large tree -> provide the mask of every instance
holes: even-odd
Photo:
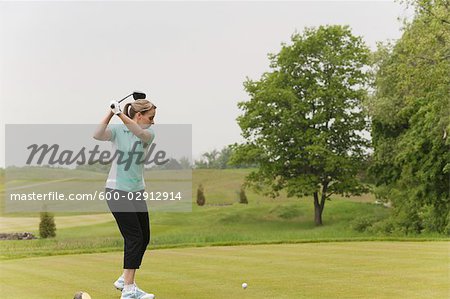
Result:
[[[450,114],[450,2],[441,0],[418,0],[410,1],[416,9],[415,19],[405,25],[403,35],[395,44],[381,45],[377,54],[375,85],[375,92],[370,101],[372,120],[372,134],[374,149],[374,163],[371,168],[378,185],[377,193],[394,204],[394,222],[404,233],[427,231],[449,232],[450,190],[450,156],[449,152]]]
[[[238,104],[244,113],[237,120],[246,142],[235,146],[234,163],[256,163],[260,167],[247,177],[247,183],[265,194],[276,197],[282,189],[291,197],[313,196],[315,211],[315,224],[321,225],[326,200],[334,193],[347,196],[365,191],[365,187],[357,180],[356,175],[365,157],[368,143],[362,132],[367,129],[367,118],[362,103],[366,97],[366,87],[368,78],[367,67],[370,52],[361,38],[353,35],[348,26],[321,26],[317,28],[308,28],[301,34],[293,34],[290,44],[283,44],[280,53],[269,55],[271,71],[263,74],[259,81],[246,80],[244,86],[251,99]]]

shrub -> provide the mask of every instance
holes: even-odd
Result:
[[[375,222],[371,226],[367,228],[367,232],[368,231],[372,233],[384,235],[390,235],[395,233],[401,235],[405,234],[404,233],[399,231],[396,225],[394,220],[392,218],[388,218],[383,220]]]
[[[415,235],[420,233],[424,229],[422,221],[420,217],[420,211],[418,207],[414,204],[410,205],[405,204],[402,208],[397,210],[393,215],[395,218],[395,223],[394,221],[395,229],[401,232],[406,235]]]
[[[244,204],[248,204],[248,200],[246,195],[244,187],[241,186],[241,188],[239,194],[239,203]]]
[[[355,230],[359,232],[363,232],[368,230],[372,226],[376,219],[373,218],[375,217],[362,216],[364,217],[359,217],[354,220],[351,224],[351,227]]]
[[[420,232],[437,232],[447,234],[448,220],[450,215],[448,212],[446,216],[441,214],[446,213],[447,208],[440,206],[424,205],[419,211],[419,216],[423,230]]]
[[[56,237],[56,226],[54,220],[54,216],[49,213],[45,211],[46,212],[41,212],[40,216],[39,233],[41,237],[42,238]]]
[[[201,183],[198,187],[197,192],[197,199],[196,201],[198,206],[202,206],[205,205],[206,199],[204,194],[204,190],[202,185]]]
[[[447,222],[446,227],[445,227],[443,232],[448,236],[450,236],[450,212],[447,216]]]

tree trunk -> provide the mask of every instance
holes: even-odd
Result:
[[[326,199],[326,195],[328,186],[328,183],[324,183],[322,189],[320,203],[319,200],[319,194],[318,192],[314,192],[314,197],[315,217],[315,224],[318,226],[322,225],[322,213],[324,209]]]
[[[318,192],[314,192],[314,198],[315,216],[315,224],[318,226],[322,225],[322,216],[323,206],[322,208],[319,202],[319,197]]]

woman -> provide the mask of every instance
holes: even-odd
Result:
[[[121,299],[145,299],[154,298],[154,294],[149,294],[139,289],[135,283],[135,272],[140,266],[147,246],[150,240],[150,224],[146,201],[142,200],[135,201],[144,190],[145,186],[143,174],[144,168],[143,163],[119,163],[116,158],[112,163],[106,184],[106,192],[108,205],[117,223],[119,229],[124,239],[124,249],[123,274],[114,282],[114,286],[122,292]],[[156,112],[156,107],[150,102],[142,99],[126,104],[122,113],[118,102],[114,101],[110,103],[111,110],[103,120],[94,135],[95,139],[103,141],[112,141],[114,150],[124,152],[124,159],[127,159],[126,155],[133,149],[134,152],[143,152],[145,158],[147,148],[152,142],[155,136],[150,126],[154,124],[154,119]],[[118,116],[124,125],[108,125],[114,115]]]

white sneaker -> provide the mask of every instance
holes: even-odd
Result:
[[[124,287],[124,278],[122,274],[114,283],[114,287],[119,290],[122,291]]]
[[[142,299],[154,299],[155,297],[155,295],[150,293],[147,293],[138,287],[136,285],[136,293],[137,297],[135,298]]]
[[[127,291],[123,290],[122,291],[121,299],[154,299],[156,295],[147,293],[140,289],[135,285],[134,286],[131,290]]]

